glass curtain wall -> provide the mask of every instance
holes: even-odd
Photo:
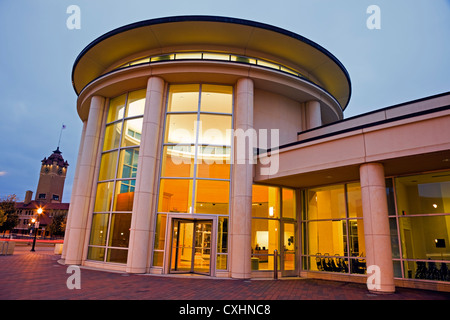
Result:
[[[297,218],[296,205],[295,190],[286,188],[258,185],[252,185],[252,222],[251,245],[252,250],[251,265],[253,271],[274,271],[274,249],[283,257],[278,262],[283,262],[283,264],[278,263],[279,269],[288,270],[295,270],[296,218]]]
[[[439,281],[450,281],[450,273],[448,269],[450,261],[450,251],[449,247],[450,235],[450,171],[394,178],[397,210],[390,213],[391,225],[398,227],[393,237],[394,241],[397,245],[393,253],[395,271],[395,276],[409,279]]]
[[[233,90],[231,86],[207,84],[174,84],[169,87],[168,94],[160,176],[157,224],[153,260],[153,266],[162,267],[165,243],[165,227],[168,213],[199,214],[210,214],[218,216],[217,245],[216,269],[227,269],[228,239],[228,224],[231,172],[230,168],[232,116],[233,104]]]
[[[366,270],[364,229],[362,211],[361,189],[359,183],[349,183],[309,189],[304,192],[304,205],[302,222],[303,238],[303,268],[307,270],[359,274],[364,274]]]
[[[91,260],[119,263],[126,263],[127,259],[129,238],[139,151],[142,129],[146,89],[135,91],[110,99],[104,135],[101,160],[90,236],[88,254],[87,258]]]

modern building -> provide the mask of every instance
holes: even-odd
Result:
[[[213,277],[248,279],[273,276],[275,260],[279,277],[295,276],[370,283],[372,291],[393,292],[396,286],[411,286],[445,290],[449,289],[450,174],[450,93],[443,94],[344,119],[343,114],[352,94],[349,74],[336,57],[319,45],[295,33],[257,22],[231,18],[207,16],[180,16],[142,21],[113,30],[90,43],[76,59],[72,74],[73,86],[78,97],[77,108],[83,126],[62,258],[66,263],[131,273],[174,274],[196,273]]]
[[[42,161],[39,179],[36,193],[35,200],[32,200],[33,192],[30,190],[26,191],[24,201],[15,204],[17,214],[19,218],[19,222],[13,232],[23,234],[27,234],[33,231],[34,225],[33,221],[39,222],[39,234],[44,235],[51,235],[48,226],[52,223],[54,216],[67,216],[70,204],[62,202],[62,198],[67,171],[69,164],[62,156],[58,146],[49,157],[45,157]],[[42,209],[42,213],[38,213],[38,209]]]

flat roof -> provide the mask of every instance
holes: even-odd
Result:
[[[165,54],[169,48],[185,48],[191,46],[196,51],[200,46],[206,50],[213,47],[230,48],[230,54],[237,48],[246,53],[263,53],[278,58],[282,61],[289,63],[291,67],[299,66],[304,71],[318,80],[325,90],[334,96],[344,110],[348,104],[351,94],[351,82],[348,72],[339,60],[327,50],[314,42],[302,36],[287,30],[267,24],[241,19],[216,16],[174,16],[147,20],[134,23],[113,30],[101,36],[93,41],[83,49],[76,59],[72,71],[72,84],[77,95],[92,81],[99,77],[114,64],[133,54],[154,50]]]

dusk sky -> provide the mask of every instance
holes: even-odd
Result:
[[[247,19],[280,27],[301,35],[324,47],[340,60],[349,73],[352,84],[352,97],[344,114],[346,118],[400,103],[450,91],[450,0],[271,0],[230,0],[224,1],[202,0],[174,0],[168,1],[134,0],[0,0],[0,134],[1,138],[0,175],[0,199],[15,193],[22,202],[26,190],[36,191],[41,161],[56,149],[62,125],[67,126],[62,132],[60,147],[63,157],[70,163],[62,202],[70,201],[82,125],[76,110],[76,96],[71,83],[72,66],[79,53],[91,42],[104,33],[133,22],[162,17],[182,15],[213,15]],[[81,29],[69,29],[65,23],[71,14],[66,11],[71,4],[80,7]],[[380,8],[380,29],[368,29],[366,22],[371,16],[366,9],[373,4]]]

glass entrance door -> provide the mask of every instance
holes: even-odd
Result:
[[[174,219],[172,226],[172,243],[171,264],[170,273],[189,273],[210,274],[211,256],[211,242],[212,220],[200,220],[178,219]]]
[[[282,272],[282,276],[293,276],[297,275],[297,271],[296,254],[297,248],[296,223],[286,222],[282,222],[283,238],[283,245],[281,249],[281,260],[282,266],[281,270]]]

